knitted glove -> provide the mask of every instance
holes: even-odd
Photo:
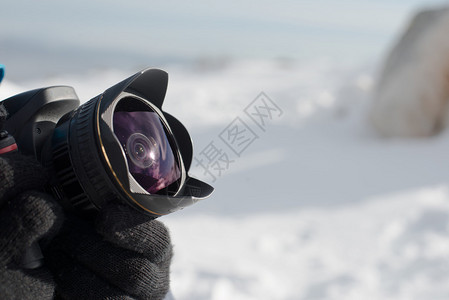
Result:
[[[26,251],[34,243],[40,241],[44,243],[56,233],[61,222],[62,212],[60,208],[54,201],[52,197],[40,191],[43,187],[47,179],[40,165],[33,159],[21,155],[17,153],[0,155],[0,291],[1,299],[53,299],[55,285],[50,272],[44,267],[33,269],[27,269],[23,267],[22,259]]]
[[[169,289],[169,270],[172,254],[172,248],[167,228],[160,222],[154,220],[130,207],[123,205],[115,204],[103,208],[93,223],[71,216],[67,221],[58,237],[54,239],[45,253],[46,260],[55,276],[57,297],[64,299],[163,299]]]

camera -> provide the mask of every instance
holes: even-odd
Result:
[[[16,145],[21,153],[34,156],[52,174],[47,188],[59,201],[64,208],[85,216],[94,214],[109,202],[125,203],[150,216],[157,217],[179,210],[209,196],[213,191],[213,187],[188,175],[193,155],[193,146],[189,133],[182,123],[162,109],[168,82],[168,74],[162,70],[149,68],[139,72],[109,88],[101,94],[80,106],[80,102],[73,88],[68,86],[54,86],[27,91],[4,100],[0,104],[6,109],[7,115],[0,138],[0,153],[14,150]]]

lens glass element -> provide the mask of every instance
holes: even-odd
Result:
[[[136,101],[142,102],[136,99],[121,101],[122,105],[118,105],[113,116],[113,130],[125,152],[128,164],[129,171],[136,181],[147,191],[152,194],[174,194],[179,188],[181,177],[181,172],[177,156],[173,150],[175,146],[173,142],[171,144],[164,125],[156,112],[150,111],[150,107],[146,105],[124,105],[123,102],[131,104]]]
[[[140,133],[134,133],[126,140],[126,147],[128,156],[132,163],[139,167],[144,168],[151,167],[154,163],[158,161],[160,157],[160,152],[157,144],[153,137],[148,137]]]

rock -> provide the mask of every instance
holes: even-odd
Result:
[[[373,94],[373,101],[369,113],[371,122],[381,135],[393,137],[420,137],[434,135],[447,126],[449,99],[449,7],[437,9],[422,11],[415,15],[410,24],[390,52],[385,62]]]

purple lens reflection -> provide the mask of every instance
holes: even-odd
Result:
[[[154,112],[148,111],[115,111],[113,117],[113,124],[114,132],[126,154],[129,171],[138,183],[147,191],[152,194],[156,194],[181,179],[181,171],[160,119],[158,115]]]

